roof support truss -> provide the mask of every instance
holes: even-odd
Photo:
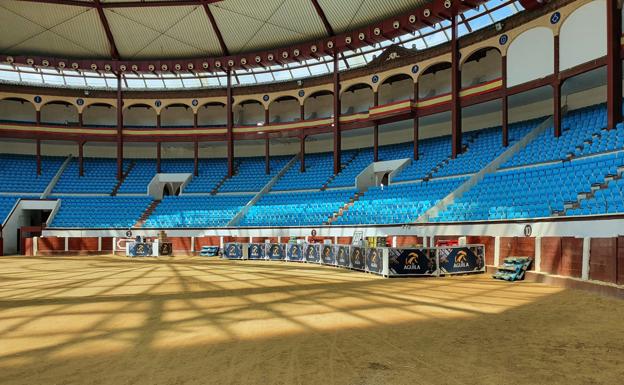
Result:
[[[115,43],[114,38],[107,19],[104,13],[100,0],[93,0],[101,23],[105,31],[106,36],[109,44],[110,50],[110,54],[112,59],[119,60],[120,56]]]

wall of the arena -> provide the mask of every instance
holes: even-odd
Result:
[[[507,85],[510,87],[536,79],[542,78],[552,74],[554,70],[554,44],[552,30],[546,27],[538,27],[529,30],[521,34],[512,41],[507,52],[507,63],[508,67],[507,74]]]
[[[605,56],[607,52],[606,17],[606,0],[595,0],[580,7],[565,20],[561,26],[559,37],[560,45],[560,69],[564,70],[589,61]]]

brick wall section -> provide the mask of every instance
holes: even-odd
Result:
[[[172,243],[172,247],[174,252],[174,254],[190,254],[191,252],[191,237],[169,237],[169,241]]]
[[[203,246],[220,246],[220,237],[216,236],[211,236],[213,237],[196,237],[195,240],[195,247],[196,251],[200,251]]]
[[[606,282],[615,283],[617,279],[616,269],[617,261],[617,238],[591,238],[590,255],[590,269],[589,273],[590,279]]]

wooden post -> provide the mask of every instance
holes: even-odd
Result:
[[[622,121],[622,64],[621,51],[622,19],[621,11],[618,7],[618,0],[607,0],[607,96],[607,129],[615,129],[618,123]]]
[[[117,72],[117,104],[116,102],[117,109],[117,179],[121,180],[123,173],[123,114],[122,85],[122,77],[121,72]]]
[[[458,40],[458,27],[456,9],[453,13],[451,29],[452,29],[451,38],[451,75],[452,103],[451,108],[452,122],[452,158],[456,158],[462,151],[462,145],[461,110],[460,97],[461,79],[461,75],[459,63],[460,59]]]
[[[379,137],[378,139],[379,131],[379,125],[377,121],[374,122],[373,131],[373,140],[374,158],[374,162],[378,162],[379,158],[378,155]],[[379,104],[379,95],[377,91],[375,91],[373,97],[374,95],[374,107],[377,107]]]
[[[554,136],[558,138],[561,134],[561,82],[559,78],[559,54],[560,50],[559,37],[557,34],[554,38],[554,68],[553,85],[552,83],[553,91],[553,118]]]
[[[502,144],[505,148],[509,145],[508,124],[508,106],[507,83],[507,59],[504,54],[501,58],[502,87],[502,94],[501,103],[502,117],[501,121],[502,131]]]
[[[334,112],[333,127],[333,137],[334,145],[333,152],[334,174],[338,174],[341,170],[341,145],[340,114],[340,90],[339,75],[338,54],[336,51],[333,56],[333,107]]]
[[[232,82],[232,78],[231,69],[227,69],[227,88],[226,92],[227,98],[226,104],[227,122],[227,132],[226,136],[227,144],[227,155],[228,177],[232,177],[234,174],[234,164],[233,160],[234,156],[233,137],[233,113]]]

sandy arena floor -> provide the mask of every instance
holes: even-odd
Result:
[[[1,257],[0,264],[0,384],[220,384],[340,384],[359,385],[388,384],[618,384],[624,377],[624,303],[620,300],[530,283],[511,284],[492,280],[487,275],[436,279],[385,279],[346,270],[310,265],[261,262],[233,262],[195,257],[152,260],[131,260],[121,257],[53,257],[45,258]]]

